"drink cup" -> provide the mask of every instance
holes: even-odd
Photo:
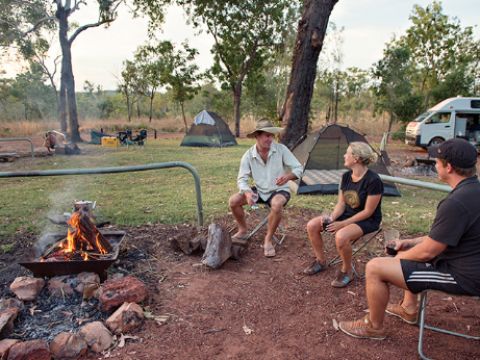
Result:
[[[395,248],[395,244],[393,243],[388,243],[386,246],[386,251],[388,255],[393,256],[397,255],[398,251]]]
[[[330,215],[323,215],[323,221],[322,226],[323,224],[323,229],[325,232],[327,227],[332,221],[332,219]]]
[[[259,196],[257,192],[253,192],[251,198],[253,202],[252,206],[251,207],[252,210],[254,210],[258,209],[257,200],[258,202]]]

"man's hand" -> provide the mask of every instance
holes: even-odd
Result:
[[[277,186],[281,186],[285,184],[290,180],[292,180],[296,177],[292,174],[285,174],[276,178],[275,183]]]
[[[413,247],[416,244],[413,244],[409,239],[403,240],[397,239],[395,240],[391,240],[387,242],[386,246],[394,249],[398,252],[399,251],[405,251]]]
[[[253,199],[253,192],[251,191],[247,191],[244,193],[247,201],[247,203],[249,206],[253,206],[256,202]]]

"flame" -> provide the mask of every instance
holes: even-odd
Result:
[[[77,256],[79,256],[86,261],[91,258],[87,252],[92,250],[98,254],[108,254],[109,251],[102,245],[101,235],[96,228],[92,225],[93,229],[86,229],[87,234],[82,232],[82,228],[85,228],[85,223],[90,223],[84,219],[82,222],[82,216],[88,216],[88,214],[83,213],[80,211],[75,211],[67,222],[69,226],[66,239],[59,244],[57,249],[56,254],[62,254],[67,259],[73,259]],[[42,261],[48,258],[48,254],[43,260]],[[96,239],[91,239],[93,235]],[[89,222],[93,224],[93,221]]]

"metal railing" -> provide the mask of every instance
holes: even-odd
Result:
[[[0,142],[13,142],[22,141],[26,141],[30,143],[31,151],[31,157],[34,158],[34,147],[33,143],[31,139],[27,137],[19,137],[15,138],[0,138]]]
[[[141,165],[114,167],[88,168],[82,169],[71,169],[49,170],[28,171],[12,172],[0,172],[0,178],[27,177],[58,176],[96,174],[119,173],[139,171],[146,171],[166,168],[181,167],[187,169],[193,176],[195,183],[197,206],[197,219],[200,226],[203,226],[203,211],[200,178],[196,169],[191,164],[184,162],[167,162],[163,163],[156,163]]]
[[[397,177],[386,175],[378,174],[383,181],[399,183],[400,184],[409,185],[428,189],[440,191],[449,192],[452,190],[450,186],[417,180]]]

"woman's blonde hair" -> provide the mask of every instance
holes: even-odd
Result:
[[[351,149],[353,157],[360,161],[363,165],[368,165],[377,161],[378,157],[377,153],[366,143],[364,142],[351,142],[349,145]]]

